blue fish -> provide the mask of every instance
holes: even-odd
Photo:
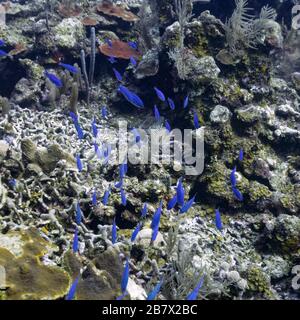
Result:
[[[147,214],[148,208],[148,207],[147,203],[144,203],[144,205],[141,211],[141,218],[145,218]]]
[[[151,301],[155,299],[159,292],[163,283],[163,281],[160,281],[153,289],[148,295],[146,300]]]
[[[117,63],[117,59],[116,61],[115,57],[112,56],[108,58],[108,61],[112,64],[113,64]]]
[[[79,281],[79,277],[77,277],[74,282],[73,282],[67,295],[65,299],[66,300],[70,300],[70,301],[74,299],[75,297],[77,286]]]
[[[73,252],[76,253],[78,252],[79,248],[78,235],[78,231],[76,227],[74,234],[73,243]]]
[[[97,154],[97,153],[99,149],[99,145],[95,142],[93,144],[95,153]]]
[[[243,200],[243,196],[239,190],[237,188],[233,187],[232,188],[233,193],[237,200],[242,202]]]
[[[104,194],[102,202],[104,206],[105,204],[105,207],[108,203],[109,198],[110,194],[110,189],[108,190],[106,190]]]
[[[135,58],[131,56],[130,59],[131,64],[134,66],[138,65],[137,64],[137,61],[134,59]]]
[[[123,188],[122,187],[120,191],[121,195],[121,201],[123,206],[126,206],[127,204],[127,200],[125,192]]]
[[[0,57],[3,57],[8,55],[7,52],[6,52],[2,50],[0,50]]]
[[[174,208],[177,203],[177,194],[175,194],[172,199],[168,202],[167,207],[168,210],[170,210]]]
[[[168,100],[169,105],[171,109],[171,110],[175,110],[176,107],[174,101],[170,98],[166,99]]]
[[[177,201],[180,206],[183,206],[184,204],[184,196],[185,192],[182,184],[182,179],[181,177],[178,181],[176,190],[177,196]]]
[[[231,172],[230,177],[231,185],[232,187],[236,187],[237,182],[236,179],[235,172],[236,174],[236,167],[234,167],[234,168]]]
[[[242,162],[244,158],[244,153],[243,149],[240,149],[239,154],[239,161]]]
[[[154,105],[154,116],[156,120],[156,121],[160,121],[160,113],[156,105]]]
[[[122,178],[119,182],[115,183],[115,187],[118,189],[122,188],[123,184],[123,180]]]
[[[79,155],[76,155],[76,161],[78,170],[80,173],[83,169],[83,166]]]
[[[128,163],[126,162],[122,163],[124,164],[124,170],[125,176],[127,174],[128,170]]]
[[[138,47],[137,43],[133,41],[129,41],[128,44],[130,47],[136,50],[138,49]]]
[[[92,128],[93,136],[96,138],[98,135],[98,129],[96,124],[96,120],[95,117],[92,123]]]
[[[154,87],[154,89],[156,93],[158,98],[163,102],[167,101],[166,100],[164,93],[156,87]]]
[[[112,243],[115,244],[117,240],[117,229],[116,220],[114,217],[112,228]]]
[[[98,159],[101,160],[103,157],[103,153],[102,151],[97,144],[98,143],[94,143],[95,151],[96,154]]]
[[[84,137],[84,133],[79,123],[77,123],[79,122],[75,123],[75,128],[79,139],[82,140]]]
[[[143,224],[139,223],[133,232],[131,238],[131,242],[134,242],[135,241],[137,236],[141,229],[142,225]]]
[[[69,114],[75,124],[78,123],[78,114],[77,116],[74,112],[70,111]]]
[[[82,219],[82,212],[80,206],[79,202],[78,204],[77,202],[76,209],[76,213],[75,220],[78,226],[79,224],[80,226]]]
[[[53,74],[48,72],[49,71],[45,71],[45,75],[56,87],[61,88],[63,87],[63,83],[62,82],[57,76]]]
[[[135,137],[136,144],[137,142],[138,144],[141,140],[141,136],[136,128],[133,128],[132,131]]]
[[[95,206],[97,205],[97,193],[95,189],[92,195],[92,205]]]
[[[102,107],[101,113],[103,118],[106,119],[108,115],[107,108],[106,107]]]
[[[152,232],[151,243],[155,241],[157,237],[159,230],[159,224],[155,226],[154,227]]]
[[[203,285],[204,281],[204,276],[202,277],[201,278],[199,282],[195,288],[186,298],[186,300],[188,300],[192,301],[197,299],[198,295],[200,290]]]
[[[167,119],[165,122],[165,127],[169,134],[171,132],[172,130],[170,123],[169,123]]]
[[[105,39],[105,41],[108,45],[111,49],[113,45],[113,44],[111,40],[109,39]]]
[[[120,296],[115,299],[118,301],[119,301],[123,300],[126,295],[128,295],[128,293],[126,292]]]
[[[162,210],[162,203],[161,201],[160,205],[154,214],[153,217],[151,225],[151,227],[154,231],[154,229],[157,225],[158,227],[160,223],[160,221]]]
[[[119,73],[114,67],[113,70],[113,71],[117,80],[120,82],[122,82],[123,78],[121,74],[120,75],[120,71]]]
[[[126,293],[129,277],[130,266],[129,265],[129,260],[127,259],[122,276],[121,283],[121,291],[124,295]]]
[[[1,38],[0,40],[0,46],[4,46],[5,44],[5,43]]]
[[[59,63],[58,65],[64,68],[70,72],[74,74],[77,74],[79,71],[77,67],[76,69],[76,67],[69,64]]]
[[[133,105],[138,108],[144,108],[144,104],[142,100],[134,93],[129,90],[129,89],[122,85],[120,85],[119,90],[128,102],[129,102]]]
[[[124,178],[126,173],[125,170],[126,170],[125,165],[123,162],[120,166],[119,171],[120,179],[123,179]]]
[[[222,223],[221,215],[219,209],[216,209],[215,214],[215,222],[216,228],[220,231],[222,231],[223,226]]]
[[[194,125],[196,129],[199,129],[200,127],[199,119],[197,114],[198,113],[194,112]]]
[[[111,154],[111,146],[110,144],[106,144],[103,148],[104,148],[103,151],[103,155],[105,159],[105,163],[107,163],[109,158]]]
[[[184,204],[180,210],[180,214],[181,212],[182,214],[187,212],[192,206],[194,203],[196,195],[194,196],[189,200],[185,203]]]
[[[189,102],[189,98],[187,95],[186,97],[183,104],[184,109],[186,109],[188,106]]]
[[[10,186],[14,189],[16,187],[17,183],[16,179],[10,179],[8,182]]]

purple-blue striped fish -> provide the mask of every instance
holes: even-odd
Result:
[[[156,105],[154,105],[154,116],[157,122],[158,121],[160,120],[160,113]]]
[[[130,59],[131,64],[134,66],[138,65],[137,64],[137,62],[134,57],[131,56]]]
[[[152,243],[156,240],[159,230],[159,224],[155,226],[154,226],[152,230],[152,232],[151,243]]]
[[[76,162],[78,171],[81,172],[83,170],[83,166],[79,155],[76,155]]]
[[[105,204],[105,207],[108,203],[109,198],[110,194],[110,189],[109,189],[105,191],[102,202],[104,206]]]
[[[78,139],[82,140],[84,137],[84,133],[79,123],[80,122],[76,122],[75,124],[75,128],[77,132],[78,138]]]
[[[122,82],[123,78],[119,71],[114,68],[113,67],[113,71],[117,80],[120,82]]]
[[[155,299],[159,292],[163,283],[163,280],[161,280],[153,289],[148,295],[146,300],[150,301]]]
[[[96,120],[94,117],[92,124],[92,128],[93,136],[96,138],[98,135],[98,130],[96,122]]]
[[[134,242],[135,241],[137,236],[141,229],[142,225],[143,224],[139,223],[133,232],[131,238],[131,242]]]
[[[74,74],[77,74],[79,70],[76,67],[69,64],[61,63],[58,64],[58,65],[64,68],[70,72]]]
[[[92,205],[95,206],[97,205],[97,194],[96,190],[94,190],[92,196]]]
[[[56,87],[61,88],[63,87],[63,83],[62,83],[61,79],[60,79],[55,75],[51,73],[50,73],[47,71],[45,71],[45,75]]]
[[[79,202],[77,202],[76,207],[76,211],[75,220],[77,225],[80,225],[82,221],[82,213]]]
[[[108,115],[107,109],[104,105],[104,107],[102,107],[101,112],[102,117],[105,119],[106,119]]]
[[[204,276],[202,277],[201,278],[199,282],[195,288],[186,298],[186,300],[191,300],[189,301],[196,300],[199,294],[199,292],[202,286],[203,286],[204,280]]]
[[[160,220],[162,211],[162,201],[161,201],[159,206],[155,213],[154,212],[153,218],[151,224],[151,228],[153,229],[158,225],[160,224]]]
[[[144,108],[144,104],[140,97],[133,92],[129,90],[129,89],[122,85],[120,85],[118,91],[124,96],[126,100],[136,107],[139,108]]]
[[[200,128],[200,124],[198,116],[196,112],[194,110],[194,123],[195,129],[199,129]]]
[[[112,228],[112,244],[115,244],[117,240],[117,229],[116,220],[114,217]]]
[[[129,41],[128,44],[130,47],[136,50],[138,49],[138,44],[134,41]]]
[[[241,192],[235,187],[232,187],[232,190],[235,197],[238,201],[242,202],[243,200],[243,196]]]
[[[126,206],[127,204],[127,200],[125,192],[123,188],[120,189],[121,197],[121,201],[123,206]]]
[[[113,44],[111,40],[107,38],[105,40],[106,45],[107,43],[109,47],[112,48]]]
[[[239,161],[242,162],[244,158],[244,153],[243,149],[240,149],[239,154]]]
[[[168,202],[167,206],[167,210],[170,210],[174,208],[177,203],[177,194],[175,194],[172,199]]]
[[[77,277],[72,284],[68,293],[65,299],[65,300],[69,300],[70,301],[74,299],[75,297],[77,286],[79,281],[79,277]]]
[[[147,214],[148,208],[147,202],[146,204],[145,202],[141,211],[141,218],[145,218]]]
[[[175,110],[176,107],[174,101],[170,98],[166,99],[168,100],[168,103],[171,109],[171,110]]]
[[[234,168],[231,172],[230,177],[231,185],[233,188],[236,187],[237,182],[236,179],[236,174],[235,176],[236,172],[236,167],[234,167]]]
[[[178,181],[176,191],[177,197],[177,201],[180,206],[183,206],[184,204],[184,199],[185,191],[183,187],[182,180],[182,179],[181,177]]]
[[[127,258],[126,262],[122,276],[121,283],[121,291],[123,295],[126,293],[129,277],[130,268],[129,263],[129,259]]]
[[[166,120],[165,123],[165,127],[169,134],[172,130],[171,126],[168,120]]]
[[[189,102],[189,98],[187,95],[186,97],[183,104],[183,108],[186,109],[188,106]]]
[[[122,188],[123,184],[123,179],[119,180],[121,181],[115,183],[115,188],[119,189]]]
[[[222,223],[221,215],[219,209],[216,209],[215,214],[215,222],[216,228],[220,231],[222,231],[223,226]]]
[[[2,50],[0,50],[0,57],[3,57],[8,55],[8,53]]]
[[[180,210],[181,215],[182,214],[185,213],[191,208],[194,203],[196,195],[194,196],[189,200],[185,203],[184,204]]]
[[[163,102],[167,101],[166,100],[164,93],[159,89],[156,87],[154,87],[154,89],[156,93],[158,98]]]
[[[76,253],[78,252],[79,248],[78,235],[78,231],[76,227],[74,234],[73,243],[73,252]]]
[[[112,64],[113,64],[117,63],[117,59],[116,61],[115,57],[112,56],[108,58],[108,61]]]

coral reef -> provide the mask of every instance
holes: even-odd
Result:
[[[34,0],[27,2],[11,2],[6,12],[7,24],[0,27],[1,52],[0,63],[0,264],[6,271],[6,283],[0,294],[0,299],[65,299],[74,280],[78,284],[73,299],[86,300],[145,299],[157,284],[162,285],[155,299],[186,299],[199,282],[203,282],[197,299],[272,299],[295,300],[300,298],[300,293],[292,287],[291,269],[300,262],[300,75],[299,35],[280,24],[280,19],[285,13],[282,1],[271,1],[264,7],[256,1],[237,0],[222,11],[214,1],[169,0],[79,1],[49,1]],[[175,148],[177,141],[171,138],[171,128],[192,129],[192,142],[204,131],[204,172],[197,175],[185,175],[184,164],[174,162],[144,163],[124,162],[117,150],[125,151],[119,137],[129,139],[129,149],[135,154],[149,151],[144,135],[155,129],[161,129],[162,139]],[[121,283],[124,268],[128,265],[130,272],[125,296]],[[125,121],[129,131],[122,132],[119,126]],[[178,203],[182,184],[182,203]],[[120,157],[119,164],[109,160]]]

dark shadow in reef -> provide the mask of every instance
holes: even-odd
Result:
[[[0,61],[0,96],[6,97],[9,98],[15,87],[18,81],[22,78],[26,76],[24,69],[14,60],[11,60],[10,58],[6,58]]]

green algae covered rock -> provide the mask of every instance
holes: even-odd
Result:
[[[64,256],[63,263],[66,269],[72,277],[73,281],[80,275],[75,297],[76,300],[115,300],[117,296],[121,295],[120,285],[123,269],[123,265],[119,257],[119,252],[116,248],[110,247],[105,251],[97,255],[92,261],[85,259],[81,259],[81,257],[76,255],[70,251],[66,252]],[[80,274],[81,268],[83,271],[81,275]]]
[[[48,266],[43,264],[39,259],[50,251],[52,251],[56,248],[42,238],[34,228],[20,231],[12,231],[6,234],[0,234],[0,265],[4,267],[6,276],[5,283],[6,289],[2,298],[9,300],[35,300],[56,299],[64,297],[68,291],[70,283],[70,277],[63,269],[56,266]]]

